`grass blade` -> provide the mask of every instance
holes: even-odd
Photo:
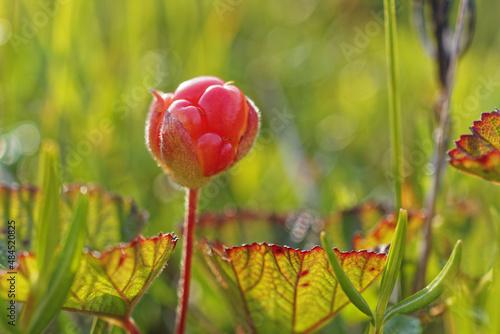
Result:
[[[41,145],[39,181],[41,185],[41,200],[36,209],[35,217],[34,242],[33,249],[37,256],[36,271],[30,278],[33,287],[30,291],[30,295],[21,312],[20,320],[22,328],[26,328],[35,311],[38,302],[46,293],[48,287],[51,283],[49,280],[49,264],[53,262],[56,250],[59,243],[60,233],[61,228],[59,207],[60,199],[60,180],[55,168],[59,156],[58,147],[54,141],[47,139]]]
[[[59,242],[60,232],[59,193],[60,188],[59,179],[55,169],[56,163],[58,160],[58,151],[57,144],[49,140],[45,140],[42,145],[41,150],[40,182],[43,195],[38,211],[37,227],[38,231],[34,250],[37,255],[37,260],[39,275],[43,278],[48,269],[48,264],[51,263],[57,246]],[[38,291],[42,296],[45,291]]]
[[[384,11],[385,31],[386,49],[387,69],[388,89],[389,111],[390,127],[391,151],[393,174],[393,180],[395,192],[396,205],[396,209],[401,209],[403,205],[403,197],[402,186],[404,177],[403,168],[403,144],[402,137],[401,114],[399,87],[398,68],[397,36],[396,13],[395,0],[384,0]]]
[[[88,204],[88,197],[80,194],[69,232],[55,260],[51,265],[50,286],[47,290],[46,294],[42,296],[36,306],[29,324],[27,333],[41,333],[59,311],[69,291],[78,267],[79,262],[86,236],[86,227]]]
[[[383,272],[379,297],[375,313],[375,323],[376,327],[383,326],[383,319],[386,308],[391,295],[394,289],[403,258],[406,238],[407,220],[407,211],[401,209],[399,215],[398,221],[387,258],[386,266]]]
[[[324,231],[321,234],[321,240],[323,248],[327,254],[330,263],[333,269],[336,278],[343,290],[350,300],[359,310],[373,319],[373,314],[369,306],[365,300],[361,295],[356,289],[351,282],[344,271],[334,251],[333,250],[333,246],[331,242]]]

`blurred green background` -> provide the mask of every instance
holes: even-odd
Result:
[[[201,211],[218,211],[239,207],[284,213],[304,209],[325,216],[370,200],[392,205],[384,39],[381,1],[342,0],[254,1],[233,0],[185,1],[124,1],[118,2],[57,0],[23,1],[4,1],[0,2],[0,181],[6,183],[37,183],[38,149],[41,138],[53,138],[59,143],[62,155],[61,165],[65,182],[99,183],[110,191],[132,197],[151,214],[143,235],[153,235],[160,231],[180,233],[179,223],[184,215],[184,192],[171,184],[150,156],[144,144],[144,124],[151,97],[148,87],[171,92],[183,81],[199,75],[214,75],[235,83],[262,111],[262,131],[253,152],[232,172],[215,180],[203,189],[200,204]],[[434,63],[423,50],[411,20],[413,2],[400,0],[398,8],[400,69],[405,157],[406,188],[412,208],[421,208],[432,178],[433,127],[432,115],[439,92]],[[429,277],[437,272],[449,253],[449,247],[459,238],[464,239],[463,275],[474,282],[488,271],[494,251],[490,206],[500,203],[500,194],[497,188],[485,181],[475,179],[448,168],[438,206],[441,215],[436,220],[435,251]],[[460,60],[452,101],[453,139],[458,139],[481,114],[497,107],[500,90],[500,35],[497,15],[500,3],[479,1],[477,5],[477,26],[472,46]],[[134,319],[145,333],[169,332],[173,327],[180,246],[169,262],[169,266],[135,310]],[[203,270],[196,270],[192,317],[188,325],[191,332],[233,332],[228,309],[221,303],[215,286]],[[352,328],[348,319],[358,319],[354,311],[347,310],[330,328]],[[481,311],[465,309],[464,323],[481,321]],[[452,315],[442,322],[446,331],[453,332],[459,318]],[[75,326],[53,327],[53,332],[78,332]],[[91,320],[81,317],[82,334]],[[463,292],[465,301],[473,304],[477,301]],[[63,323],[73,316],[64,314],[58,321]],[[264,236],[255,242],[274,242]]]

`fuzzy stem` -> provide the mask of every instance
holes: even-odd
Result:
[[[436,135],[436,150],[435,163],[436,169],[430,195],[426,204],[426,208],[427,214],[424,227],[424,246],[418,269],[414,287],[414,291],[420,291],[425,285],[425,279],[427,267],[431,251],[432,241],[432,220],[435,214],[436,204],[437,198],[441,185],[445,163],[446,148],[449,141],[450,124],[450,107],[449,109],[455,71],[460,49],[460,42],[463,30],[468,0],[461,0],[456,26],[454,39],[444,85],[444,88],[441,99],[439,124]]]
[[[186,196],[186,213],[183,230],[183,245],[181,265],[182,270],[178,293],[179,296],[177,309],[176,334],[183,334],[185,331],[187,316],[191,275],[191,267],[193,251],[194,235],[194,230],[197,217],[196,215],[199,193],[199,189],[187,189]]]

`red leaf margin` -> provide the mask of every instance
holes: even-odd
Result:
[[[78,278],[78,272],[73,284],[62,309],[68,311],[93,315],[101,317],[112,323],[116,324],[123,327],[131,326],[135,326],[131,317],[132,310],[150,285],[158,275],[162,272],[176,245],[178,240],[174,234],[169,233],[167,234],[159,233],[158,235],[147,238],[139,235],[132,240],[126,243],[122,243],[113,247],[109,247],[102,252],[85,249],[82,255],[90,258],[86,260],[87,266],[91,263],[99,265],[110,281],[110,284],[118,288],[112,281],[106,269],[106,266],[113,266],[117,269],[123,265],[128,257],[125,250],[133,248],[135,251],[146,249],[146,243],[153,243],[157,247],[158,241],[167,243],[163,253],[155,252],[153,264],[148,275],[144,280],[144,284],[132,298],[124,298],[122,299],[125,304],[127,309],[126,313],[122,315],[96,311],[87,307],[93,305],[83,305],[77,294],[74,290],[74,285]],[[16,275],[20,275],[28,286],[22,294],[18,293],[16,301],[22,303],[26,301],[29,291],[29,278],[32,273],[28,260],[31,260],[31,265],[36,266],[35,255],[25,251],[18,254],[16,266],[13,270],[0,270],[0,279],[6,275],[16,272]],[[119,292],[121,296],[125,290],[135,284],[132,280],[135,273],[133,271],[124,287]],[[119,260],[106,263],[109,258],[118,253]],[[68,307],[72,304],[80,304],[82,308]],[[164,260],[164,264],[159,267],[158,264]],[[96,292],[95,287],[89,289]]]
[[[473,126],[469,128],[473,134],[462,135],[458,141],[455,141],[456,147],[447,153],[451,158],[449,162],[452,166],[467,174],[490,181],[496,184],[500,184],[500,135],[496,129],[492,128],[492,124],[497,123],[500,128],[500,110],[496,107],[495,110],[489,113],[482,113],[481,120],[473,121]]]
[[[285,318],[290,317],[291,323],[281,322],[277,325],[282,330],[289,326],[292,333],[309,333],[317,330],[322,327],[338,313],[349,301],[338,284],[331,268],[326,254],[322,248],[317,246],[307,251],[290,247],[264,243],[247,244],[228,248],[220,243],[213,243],[203,240],[199,244],[208,266],[217,280],[225,291],[233,295],[230,299],[230,305],[234,305],[234,299],[238,300],[241,307],[238,315],[238,310],[234,309],[240,322],[239,326],[244,327],[251,332],[261,332],[253,322],[257,311],[258,318],[262,317],[262,313],[276,324],[276,320],[281,321],[276,314],[269,314],[265,309],[251,310],[248,305],[258,304],[261,300],[266,303],[271,299],[264,300],[252,298],[245,293],[254,289],[247,290],[243,287],[234,262],[245,253],[256,253],[264,251],[263,258],[268,252],[272,254],[272,265],[276,265],[278,274],[291,286],[294,281],[286,277],[291,274],[281,267],[278,263],[299,259],[301,269],[291,276],[296,280],[294,287],[293,314],[285,314]],[[345,260],[353,259],[357,263],[365,261],[364,265],[371,260],[377,261],[378,267],[373,266],[368,269],[360,269],[356,264],[346,263],[356,270],[362,270],[358,282],[354,281],[353,284],[360,286],[358,290],[362,292],[379,276],[385,265],[386,253],[376,253],[364,250],[360,251],[341,252],[334,249],[344,267]],[[301,302],[302,312],[297,311],[296,299],[297,289],[302,287],[306,289],[316,289],[320,297],[324,297],[324,287],[333,282],[328,293],[332,293],[331,309],[320,314],[313,319],[302,319],[295,321],[300,317],[306,317],[312,310],[303,305],[319,305],[319,298],[315,300],[316,294],[305,291],[312,299]],[[327,275],[331,279],[317,281],[318,286],[303,280],[308,276],[310,280],[316,280],[323,275]],[[246,270],[252,271],[250,257],[248,257],[242,267]],[[307,265],[311,269],[302,270],[302,266],[306,261],[305,256],[312,256]],[[362,279],[365,272],[376,273],[367,281]],[[296,325],[302,322],[309,322],[305,327],[297,330]],[[273,291],[274,294],[280,295],[280,291]],[[267,275],[262,271],[261,276]],[[337,306],[336,301],[342,302]],[[233,274],[235,279],[230,279]],[[312,271],[313,275],[307,275]],[[257,281],[256,286],[261,283]],[[264,265],[263,269],[268,269]],[[227,264],[226,268],[222,267]]]

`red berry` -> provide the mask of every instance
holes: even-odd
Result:
[[[199,107],[205,112],[208,126],[207,130],[218,134],[226,140],[233,142],[236,149],[242,135],[246,130],[248,115],[248,106],[244,96],[237,87],[230,85],[222,86],[210,86],[199,100]]]
[[[197,106],[193,105],[190,101],[181,99],[173,102],[168,109],[171,114],[180,121],[183,126],[193,139],[197,138],[203,134],[205,129],[205,121],[203,118],[203,113]]]
[[[181,84],[173,94],[163,94],[153,91],[155,98],[151,106],[146,129],[147,145],[154,157],[165,170],[171,174],[172,178],[180,184],[192,188],[196,188],[206,183],[215,175],[226,170],[247,154],[252,146],[257,134],[259,125],[259,116],[255,107],[236,86],[231,85],[216,77],[206,76],[189,80]]]
[[[183,99],[197,102],[206,90],[209,87],[213,85],[224,85],[225,83],[224,81],[218,78],[210,76],[200,76],[192,79],[181,83],[174,93],[177,99]]]

